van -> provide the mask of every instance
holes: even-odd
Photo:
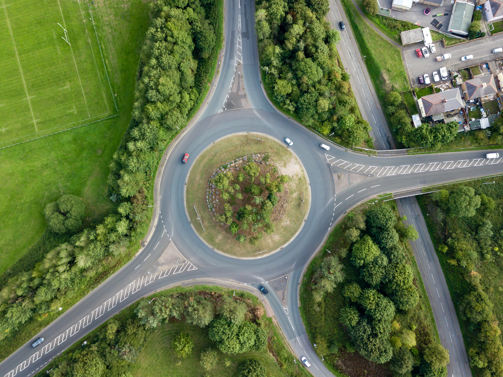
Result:
[[[499,48],[494,49],[493,48],[492,53],[499,53],[503,52],[503,47],[501,47]]]
[[[448,73],[446,67],[441,67],[440,70],[440,75],[442,80],[447,80],[449,76],[448,77]]]
[[[499,153],[487,153],[486,156],[487,159],[494,159],[499,158]]]

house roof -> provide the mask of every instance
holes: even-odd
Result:
[[[420,42],[424,40],[424,38],[423,33],[421,28],[418,28],[410,30],[402,31],[400,34],[402,45],[407,45]]]
[[[484,129],[492,126],[494,122],[497,117],[497,115],[492,115],[487,118],[483,118],[479,119],[469,122],[469,126],[471,130]]]
[[[454,4],[452,11],[451,16],[448,27],[448,31],[459,34],[466,35],[468,34],[468,30],[471,22],[475,7],[475,5],[461,0],[457,0]]]
[[[423,116],[429,116],[446,112],[458,109],[464,107],[464,104],[459,90],[460,89],[456,88],[422,97],[419,101],[421,101],[422,106],[420,106],[424,112]]]
[[[492,75],[487,75],[479,77],[466,81],[464,84],[466,91],[465,93],[468,99],[483,97],[488,95],[497,93],[497,90],[494,78],[494,75],[490,74]]]
[[[503,2],[500,0],[490,0],[485,4],[484,9],[486,13],[486,19],[489,21],[496,18],[502,18],[503,16]]]
[[[405,7],[410,9],[412,6],[413,1],[411,0],[393,0],[392,4],[392,8],[395,7],[405,8]]]

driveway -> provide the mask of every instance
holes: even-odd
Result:
[[[444,66],[448,69],[452,69],[457,70],[473,66],[503,57],[503,53],[495,54],[491,52],[494,48],[503,47],[503,39],[484,38],[479,40],[464,44],[457,45],[450,47],[444,48],[440,42],[435,42],[436,54],[430,54],[429,58],[418,58],[415,53],[415,49],[424,47],[424,43],[420,43],[408,46],[402,51],[404,62],[411,86],[414,87],[420,86],[418,84],[417,77],[426,73],[432,78],[432,71],[437,71]],[[451,54],[453,58],[437,62],[435,57],[447,53]],[[461,56],[474,55],[473,59],[466,61],[461,61]]]

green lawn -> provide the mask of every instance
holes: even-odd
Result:
[[[500,110],[498,103],[496,100],[491,100],[493,101],[490,101],[483,103],[483,108],[487,111],[489,111],[491,115],[497,114]]]
[[[416,90],[416,94],[418,99],[428,95],[430,95],[434,93],[434,87],[431,85],[424,87]]]
[[[402,96],[403,100],[407,107],[410,116],[411,115],[418,114],[418,110],[417,107],[416,102],[410,90],[406,92],[402,92]]]
[[[480,67],[478,66],[474,66],[467,69],[471,70],[471,72],[473,76],[476,76],[481,74]]]
[[[470,79],[469,73],[467,69],[464,69],[460,70],[460,72],[464,81],[466,81]]]
[[[473,119],[480,119],[482,115],[480,110],[477,106],[474,111],[470,110],[469,109],[468,115],[470,120]]]
[[[106,112],[106,104],[111,112],[115,111],[99,50],[95,47],[96,36],[86,12],[86,23],[82,23],[80,8],[92,10],[112,86],[119,109],[119,115],[107,120],[24,144],[1,150],[0,178],[2,182],[0,192],[3,198],[0,205],[0,274],[4,272],[25,254],[43,233],[46,226],[42,212],[45,205],[66,193],[82,196],[87,206],[85,224],[100,219],[110,208],[107,193],[108,166],[130,120],[139,53],[148,23],[148,4],[141,0],[128,0],[127,4],[114,2],[96,2],[89,8],[88,3],[60,1],[87,100],[87,106],[92,116]],[[62,23],[57,3],[36,2],[29,0],[24,0],[7,8],[8,14],[18,13],[18,18],[10,19],[14,34],[26,39],[26,43],[37,51],[32,67],[25,61],[28,57],[26,47],[18,48],[20,59],[26,69],[25,77],[30,94],[41,100],[45,91],[36,89],[44,83],[58,93],[32,108],[42,125],[50,119],[52,124],[59,125],[78,118],[66,119],[70,116],[87,115],[83,97],[78,98],[79,91],[77,74],[70,70],[74,65],[69,47],[60,37],[58,22]],[[41,35],[48,37],[46,49],[34,45],[26,36],[19,17],[31,17],[33,27],[41,26]],[[10,58],[1,63],[5,69],[9,67],[9,96],[15,98],[15,90],[23,92],[23,86],[19,78],[19,71]],[[14,120],[20,125],[17,132],[21,132],[34,125],[21,120],[32,115],[25,108],[27,101],[9,101],[9,109],[20,117]],[[7,57],[13,50],[12,40],[7,31],[0,34],[0,49]],[[52,51],[58,57],[56,45],[67,55],[65,59],[52,61],[45,55]],[[77,114],[67,113],[67,107],[75,103]],[[5,29],[5,13],[1,11],[0,28]],[[35,34],[32,27],[30,33],[39,44],[45,41]],[[58,90],[68,82],[71,90]],[[101,84],[108,97],[104,102]],[[94,49],[88,47],[88,37]],[[16,267],[26,269],[26,263]],[[38,70],[37,77],[31,70]],[[94,74],[97,65],[99,73]],[[64,97],[58,94],[66,91]],[[60,83],[63,74],[65,81]],[[5,94],[2,89],[0,98]],[[54,66],[60,67],[55,72]]]
[[[491,31],[491,35],[492,34],[498,33],[503,31],[503,21],[498,21],[491,24],[494,28],[495,29]]]

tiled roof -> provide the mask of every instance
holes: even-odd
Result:
[[[424,109],[424,116],[429,116],[446,112],[450,111],[464,107],[464,104],[460,95],[460,91],[456,88],[422,97],[420,100]]]
[[[471,99],[476,98],[483,97],[488,95],[497,93],[496,85],[495,84],[494,75],[487,75],[479,77],[466,81],[464,84],[466,88],[466,93],[467,99]]]

